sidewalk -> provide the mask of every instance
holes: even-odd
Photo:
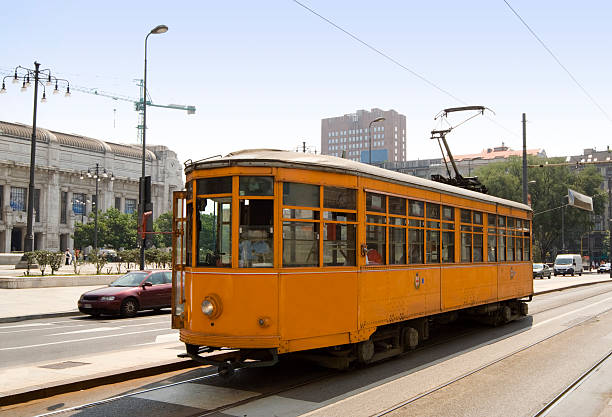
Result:
[[[71,391],[148,375],[196,366],[192,360],[177,358],[177,354],[184,352],[184,345],[178,341],[178,334],[177,340],[148,346],[142,346],[136,349],[122,350],[82,357],[71,358],[70,362],[82,362],[86,364],[78,366],[57,367],[53,370],[44,366],[49,363],[34,363],[29,365],[0,370],[0,406]],[[35,315],[42,317],[60,314],[79,314],[76,304],[79,295],[93,287],[59,287],[57,288],[25,289],[0,289],[0,321],[16,321],[16,316]],[[570,287],[588,285],[603,282],[612,283],[612,279],[607,274],[587,273],[580,277],[556,277],[534,280],[534,294],[542,294]],[[45,300],[44,304],[36,301],[41,299]]]

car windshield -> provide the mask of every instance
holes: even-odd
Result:
[[[570,258],[561,258],[556,260],[556,264],[561,265],[565,265],[572,264],[572,259]]]
[[[534,263],[533,265],[533,269],[543,269],[544,265],[540,263]]]
[[[135,287],[140,285],[147,274],[146,272],[131,272],[114,281],[114,282],[109,285],[112,287]]]

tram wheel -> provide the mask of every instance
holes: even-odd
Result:
[[[370,339],[357,343],[357,358],[358,362],[364,364],[369,363],[372,359],[374,355],[375,349],[373,341]]]
[[[218,366],[218,372],[221,377],[225,379],[230,379],[228,378],[232,377],[235,371],[234,367],[231,362],[227,361]]]

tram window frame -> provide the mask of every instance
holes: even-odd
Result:
[[[397,196],[388,196],[387,200],[388,208],[388,240],[389,254],[388,265],[406,265],[407,243],[407,231],[406,227],[407,199]]]
[[[322,206],[321,225],[323,232],[321,237],[323,249],[321,262],[323,267],[357,267],[357,190],[352,188],[331,186],[322,186]]]
[[[425,212],[426,216],[425,221],[425,243],[426,247],[425,260],[427,264],[432,263],[439,264],[441,261],[441,236],[440,232],[441,208],[439,203],[434,203],[426,202],[425,207]]]
[[[425,202],[417,200],[408,199],[408,219],[407,232],[408,236],[407,243],[408,256],[407,259],[409,264],[425,264]]]
[[[475,210],[462,208],[460,211],[460,226],[461,258],[461,262],[470,263],[480,263],[484,262],[484,241],[483,218],[483,212]]]
[[[487,213],[487,262],[497,262],[497,218],[496,214]]]
[[[441,210],[441,236],[440,240],[441,250],[441,263],[455,263],[455,208],[451,206],[442,205]]]
[[[388,209],[387,205],[389,196],[377,192],[365,191],[366,209],[365,215],[366,221],[365,227],[366,255],[366,265],[387,265],[388,260],[387,253],[388,244],[387,233],[387,213]]]
[[[498,262],[505,262],[507,258],[506,257],[506,243],[507,245],[506,236],[506,216],[501,215],[497,215],[497,246]]]
[[[196,226],[196,251],[195,257],[197,267],[207,267],[232,268],[232,248],[233,238],[232,225],[233,207],[231,194],[226,195],[196,195],[196,216],[195,220]],[[207,214],[205,210],[208,206],[208,201],[211,201],[214,205],[213,213],[207,215],[215,216],[213,220],[213,239],[214,251],[208,250],[205,255],[201,246],[202,242],[200,233],[204,230],[204,222],[202,222],[202,216]],[[228,208],[222,206],[227,204]],[[206,204],[202,204],[205,200]]]

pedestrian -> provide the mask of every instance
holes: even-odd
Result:
[[[65,265],[70,265],[71,257],[71,255],[69,249],[66,249],[65,256]]]

